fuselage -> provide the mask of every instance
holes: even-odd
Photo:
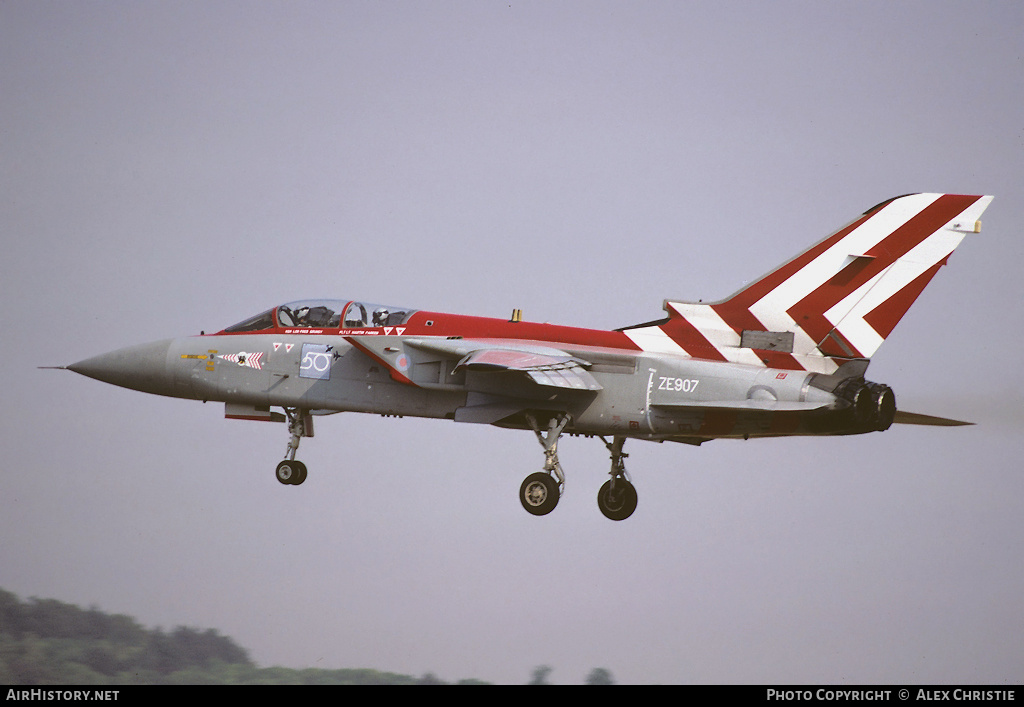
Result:
[[[294,408],[320,414],[346,411],[446,419],[527,428],[524,411],[568,413],[571,417],[566,432],[694,442],[720,437],[749,437],[862,431],[839,419],[850,404],[814,382],[814,373],[710,360],[643,350],[624,332],[383,307],[339,300],[297,302],[316,316],[297,316],[298,307],[284,305],[215,334],[171,339],[112,352],[69,366],[73,371],[114,384],[160,395],[226,403],[228,417],[270,420],[270,407]],[[556,388],[536,376],[528,380],[521,369],[459,366],[464,357],[482,349],[509,349],[527,352],[558,350],[580,361],[590,386],[560,382]]]

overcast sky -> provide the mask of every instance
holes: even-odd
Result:
[[[130,614],[146,625],[213,627],[237,640],[261,666],[352,667],[516,683],[547,663],[554,683],[580,683],[594,666],[627,683],[1017,683],[1024,672],[1022,409],[1024,162],[1024,4],[1017,2],[45,2],[0,3],[0,292],[6,311],[0,349],[7,377],[0,414],[0,588]],[[517,502],[518,485],[544,462],[534,435],[483,426],[349,414],[323,418],[299,451],[311,474],[302,487],[281,487],[272,473],[288,442],[284,426],[224,420],[223,406],[150,396],[36,366],[68,364],[122,346],[223,328],[280,302],[313,297],[347,298],[498,318],[520,307],[526,319],[608,329],[659,318],[663,299],[720,299],[886,198],[920,190],[995,195],[980,235],[970,235],[873,360],[867,377],[894,387],[901,409],[973,420],[978,426],[953,429],[904,427],[859,437],[712,442],[700,447],[630,441],[625,448],[640,504],[630,520],[611,523],[595,507],[609,459],[600,441],[566,437],[559,448],[567,490],[554,514],[533,518]]]

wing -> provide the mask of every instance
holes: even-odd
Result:
[[[603,388],[586,369],[589,363],[562,352],[547,351],[543,352],[505,348],[482,348],[471,352],[461,359],[455,367],[454,371],[464,370],[496,373],[500,372],[524,374],[537,385],[545,387],[578,390],[596,391]]]
[[[407,339],[403,342],[411,348],[427,354],[457,361],[452,373],[465,372],[466,404],[455,412],[455,421],[492,424],[531,409],[571,410],[584,399],[590,400],[602,387],[587,369],[591,363],[555,348],[510,341],[485,341],[434,339]]]

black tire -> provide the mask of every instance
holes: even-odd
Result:
[[[305,466],[300,462],[289,460],[283,460],[276,466],[276,475],[277,479],[281,484],[288,485],[294,485],[299,483],[305,479]]]
[[[520,492],[520,500],[524,508],[530,513],[537,516],[549,514],[557,505],[559,498],[559,491],[557,482],[551,475],[545,472],[538,472],[528,476],[521,485]]]
[[[601,486],[598,495],[598,506],[602,513],[611,520],[619,521],[628,518],[636,509],[638,500],[637,493],[634,486],[627,480],[621,478],[616,480],[616,487],[613,495],[611,479]]]

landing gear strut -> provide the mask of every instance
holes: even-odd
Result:
[[[599,491],[597,500],[599,508],[606,517],[612,520],[623,520],[627,518],[635,511],[637,504],[637,494],[635,488],[628,479],[623,460],[627,455],[622,450],[625,441],[625,437],[617,436],[610,442],[600,437],[611,454],[611,479],[603,484]]]
[[[554,509],[564,488],[565,478],[557,456],[557,443],[559,437],[571,418],[568,414],[562,414],[557,417],[553,416],[549,419],[547,432],[542,432],[535,417],[528,413],[526,418],[545,451],[544,471],[532,474],[525,479],[520,489],[520,500],[524,508],[533,515],[546,515]]]
[[[288,420],[288,429],[290,436],[286,451],[286,458],[276,466],[276,477],[279,482],[286,485],[298,485],[303,483],[307,476],[307,468],[303,462],[294,459],[302,437],[313,437],[312,419],[308,412],[295,408],[286,408],[284,410]]]
[[[556,507],[565,484],[565,477],[559,462],[557,452],[557,440],[571,419],[567,413],[549,416],[547,431],[542,431],[535,416],[527,412],[525,417],[545,452],[544,471],[532,474],[525,479],[520,488],[520,500],[524,508],[533,515],[546,515]],[[601,485],[598,495],[598,507],[608,519],[619,521],[628,518],[637,508],[637,494],[635,488],[629,480],[625,469],[624,460],[628,455],[623,452],[625,436],[614,436],[611,442],[600,436],[611,456],[610,480]]]

